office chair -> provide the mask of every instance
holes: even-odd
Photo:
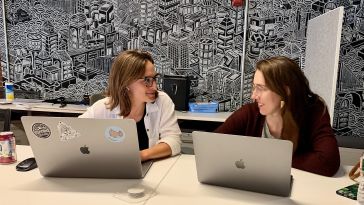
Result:
[[[104,97],[103,93],[96,93],[90,96],[90,107],[92,105],[97,101],[104,98],[105,96]]]
[[[0,121],[0,125],[2,128],[1,132],[2,131],[10,131],[11,115],[11,110],[9,109],[3,109],[5,110],[0,110],[0,119],[3,119],[1,120]]]
[[[20,118],[24,113],[23,112],[25,111],[19,111],[8,109],[0,109],[0,131],[12,131],[16,137],[16,144],[21,145],[29,145],[29,143],[25,134],[24,131]],[[40,99],[41,92],[39,91],[31,91],[15,89],[14,94],[15,98],[28,99]],[[0,98],[5,98],[5,93],[4,88],[0,88]]]

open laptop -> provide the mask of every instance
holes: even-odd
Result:
[[[192,134],[198,180],[203,183],[263,193],[282,196],[289,196],[291,189],[291,165],[293,144],[289,141],[285,140],[261,138],[241,136],[206,132],[194,131]]]
[[[143,178],[153,162],[141,163],[138,141],[137,130],[135,121],[128,119],[90,119],[84,118],[62,117],[23,116],[21,119],[40,172],[43,176],[52,177],[91,178],[113,178],[130,179]]]

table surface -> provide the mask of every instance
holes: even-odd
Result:
[[[140,180],[106,179],[82,179],[54,178],[42,177],[37,169],[27,172],[19,172],[15,171],[16,164],[4,165],[0,165],[0,182],[1,204],[63,204],[88,204],[88,205],[99,204],[179,204],[281,204],[356,204],[356,202],[336,194],[336,190],[354,183],[347,176],[347,171],[350,167],[341,168],[335,177],[325,177],[295,169],[291,169],[294,180],[292,189],[292,193],[290,197],[281,197],[240,190],[221,187],[202,184],[197,181],[195,163],[195,159],[193,155],[180,155],[155,162],[144,179]],[[120,197],[129,188],[137,185],[150,188],[156,190],[156,195],[146,201],[138,203],[131,203]],[[18,162],[33,155],[29,146],[17,146]]]
[[[24,111],[28,111],[32,112],[34,111],[43,112],[47,112],[68,113],[72,113],[81,114],[85,112],[88,107],[88,106],[84,105],[80,105],[68,104],[64,107],[60,107],[60,104],[47,103],[43,102],[36,102],[32,103],[22,102],[16,102],[16,101],[10,104],[0,104],[0,109],[7,109]]]
[[[5,165],[0,165],[0,191],[1,195],[0,200],[1,204],[23,205],[26,204],[38,205],[47,204],[58,204],[62,205],[69,204],[85,204],[89,205],[98,204],[106,204],[110,205],[117,204],[129,204],[121,197],[123,193],[127,193],[127,189],[137,186],[148,187],[151,189],[155,189],[166,174],[180,156],[173,157],[155,162],[150,169],[144,179],[108,179],[74,178],[60,178],[44,177],[40,175],[38,168],[27,172],[20,172],[16,171],[15,167],[17,163],[25,159],[33,156],[30,146],[17,146],[17,150],[18,162],[13,164]]]
[[[355,183],[347,177],[347,173],[350,167],[341,167],[337,174],[333,177],[326,177],[299,170],[292,168],[291,173],[294,179],[290,197],[282,197],[241,190],[234,189],[198,183],[194,155],[182,155],[158,188],[159,195],[150,199],[147,204],[174,204],[178,205],[195,204],[223,205],[230,204],[258,204],[297,205],[316,204],[320,205],[327,204],[338,204],[342,205],[349,204],[355,204],[356,201],[337,195],[336,190]]]

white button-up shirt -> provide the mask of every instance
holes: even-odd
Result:
[[[169,145],[172,151],[172,156],[180,153],[181,149],[181,131],[177,122],[177,118],[175,114],[174,104],[170,98],[166,93],[159,91],[158,96],[155,102],[146,104],[146,114],[144,118],[145,129],[146,129],[149,140],[149,148],[159,143],[163,142]],[[117,107],[112,110],[108,109],[106,104],[110,99],[107,97],[96,102],[90,107],[89,107],[85,113],[79,116],[81,118],[87,118],[110,119],[121,119],[124,117],[119,115],[120,111],[119,107]]]

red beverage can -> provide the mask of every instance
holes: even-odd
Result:
[[[8,164],[13,163],[17,161],[16,148],[15,138],[13,132],[0,132],[0,164]]]

